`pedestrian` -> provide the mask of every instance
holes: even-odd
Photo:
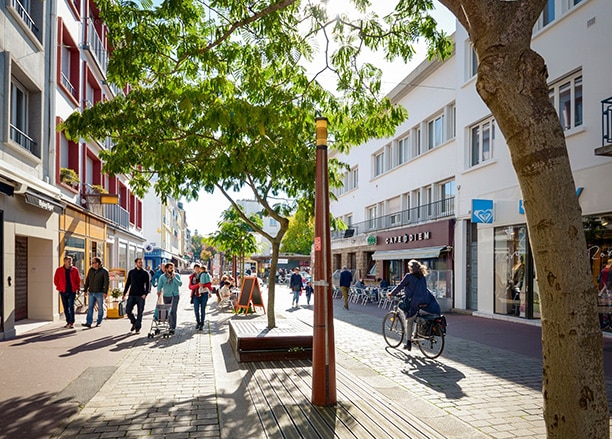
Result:
[[[312,286],[310,281],[307,281],[305,289],[305,293],[307,301],[307,305],[310,305],[311,295],[313,294],[314,290]]]
[[[127,301],[126,312],[131,323],[131,327],[130,332],[134,331],[138,335],[142,326],[142,320],[144,312],[146,296],[149,294],[151,286],[149,273],[143,269],[143,262],[142,258],[135,258],[135,268],[129,271],[126,282],[123,294],[123,299],[129,293]],[[137,308],[137,315],[134,317],[133,310],[135,305]]]
[[[190,300],[190,303],[193,305],[194,301],[195,293],[200,290],[198,289],[200,288],[199,283],[200,265],[196,263],[193,267],[193,272],[189,277]]]
[[[414,320],[419,309],[428,314],[440,314],[441,310],[439,305],[436,299],[427,287],[426,278],[428,271],[426,266],[415,260],[410,260],[408,264],[408,272],[401,281],[388,295],[393,296],[404,290],[404,294],[403,304],[400,308],[406,313],[406,326],[405,331],[407,338],[407,342],[404,346],[405,349],[411,349]]]
[[[352,273],[348,270],[346,266],[343,266],[342,271],[340,274],[339,283],[342,293],[344,301],[344,309],[348,310],[349,308],[348,304],[349,290],[350,286],[353,279]]]
[[[102,265],[102,260],[98,257],[92,257],[91,267],[88,271],[85,281],[84,288],[84,294],[86,297],[89,293],[88,308],[86,318],[86,322],[81,326],[92,328],[94,307],[97,303],[98,311],[96,327],[101,326],[104,314],[104,304],[109,288],[109,273]]]
[[[180,276],[175,274],[173,263],[170,262],[165,265],[165,273],[160,276],[157,284],[158,292],[158,297],[163,297],[164,304],[171,304],[171,307],[169,319],[170,331],[169,329],[170,336],[175,333],[177,322],[177,312],[180,295],[179,288],[182,284]]]
[[[291,274],[290,282],[289,286],[293,293],[292,307],[297,308],[300,294],[303,287],[302,281],[302,277],[299,273],[299,267],[295,267],[292,276]]]
[[[212,280],[206,266],[203,265],[199,274],[199,291],[195,294],[194,301],[194,310],[197,324],[196,329],[198,330],[202,330],[204,325],[206,308],[208,300],[212,291]]]
[[[72,257],[66,256],[64,259],[64,264],[56,269],[54,276],[54,283],[56,288],[60,295],[62,301],[66,323],[65,328],[74,328],[75,318],[75,308],[74,304],[77,293],[80,287],[81,281],[79,270],[72,265]]]
[[[157,287],[158,285],[159,278],[165,273],[166,264],[162,263],[161,263],[156,271],[153,273],[151,281],[153,287]]]

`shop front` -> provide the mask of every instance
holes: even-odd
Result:
[[[408,262],[412,259],[418,260],[429,267],[430,273],[427,280],[429,289],[436,295],[444,312],[453,308],[454,297],[453,284],[453,261],[454,219],[429,223],[417,226],[378,232],[374,238],[370,237],[369,239],[376,242],[371,258],[374,264],[377,278],[385,279],[392,285],[399,283],[408,270]]]

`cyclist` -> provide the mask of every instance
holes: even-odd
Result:
[[[403,309],[406,315],[406,334],[408,338],[404,348],[410,350],[412,342],[413,326],[418,309],[430,314],[440,314],[441,310],[439,305],[433,294],[427,289],[426,278],[428,271],[427,267],[416,260],[410,260],[408,263],[408,272],[401,281],[389,294],[389,296],[394,296],[404,291],[404,302],[400,308]]]

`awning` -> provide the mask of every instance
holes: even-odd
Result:
[[[51,212],[62,213],[64,208],[62,204],[55,200],[45,195],[39,193],[35,193],[28,190],[24,195],[26,203]]]
[[[377,251],[373,253],[372,258],[374,260],[396,260],[417,259],[438,258],[441,252],[448,248],[446,246],[439,246],[435,247],[431,247],[410,249],[383,251]]]

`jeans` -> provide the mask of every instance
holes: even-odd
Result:
[[[293,290],[293,302],[295,302],[295,306],[297,306],[300,295],[301,290]]]
[[[199,325],[204,323],[207,303],[209,295],[205,293],[198,297],[194,296],[193,298],[194,310],[197,323]]]
[[[127,301],[126,312],[131,323],[134,327],[135,330],[140,330],[142,325],[142,320],[144,311],[145,303],[145,299],[141,296],[135,296],[129,295]],[[138,307],[137,308],[137,316],[134,316],[133,311],[134,306]]]
[[[96,302],[98,305],[98,312],[97,323],[99,326],[102,322],[104,315],[104,293],[95,293],[89,292],[89,297],[88,308],[86,318],[86,323],[92,325],[94,306]]]
[[[177,313],[179,298],[178,294],[175,296],[163,296],[164,304],[171,304],[171,308],[169,318],[169,325],[171,330],[175,330],[177,322]]]
[[[74,293],[60,293],[61,298],[64,310],[67,325],[68,324],[74,324],[75,320],[75,308],[74,306],[76,294]]]

